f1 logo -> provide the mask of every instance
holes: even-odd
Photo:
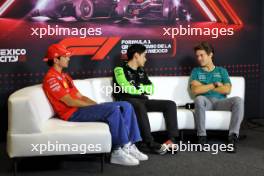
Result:
[[[113,49],[116,44],[120,41],[121,37],[91,37],[87,38],[83,38],[85,39],[79,38],[66,38],[59,43],[63,45],[73,53],[73,55],[79,56],[88,55],[92,56],[91,60],[104,60],[104,59],[111,50],[112,49]]]

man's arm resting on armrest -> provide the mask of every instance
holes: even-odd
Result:
[[[87,101],[80,99],[76,99],[72,98],[70,94],[65,94],[67,95],[63,96],[60,100],[66,104],[67,106],[72,107],[85,107],[96,104],[92,101]]]
[[[196,80],[192,80],[194,81],[191,81],[191,92],[195,95],[203,94],[209,92],[211,90],[215,89],[215,85],[213,84],[203,84],[200,82]]]

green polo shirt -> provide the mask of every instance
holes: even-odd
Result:
[[[226,69],[222,67],[215,67],[214,70],[213,70],[209,72],[204,70],[200,67],[197,67],[193,69],[191,75],[191,81],[196,80],[202,83],[203,84],[209,84],[217,82],[220,82],[224,84],[231,84],[231,82],[228,73]],[[226,95],[222,94],[219,93],[212,90],[209,91],[209,92],[202,94],[203,96],[215,98],[220,99],[226,98]]]

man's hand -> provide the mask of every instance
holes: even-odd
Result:
[[[61,101],[67,105],[67,106],[72,107],[78,107],[76,108],[82,107],[86,107],[90,105],[91,105],[91,104],[80,99],[73,98],[70,94],[67,94],[61,98],[60,101]]]
[[[214,83],[215,87],[220,87],[224,85],[224,84],[220,82],[216,82]]]
[[[96,102],[89,98],[83,95],[79,92],[75,95],[77,95],[77,98],[78,96],[80,100],[84,101],[90,105],[93,105],[98,104]]]
[[[211,90],[215,89],[215,85],[213,84],[203,84],[200,82],[196,80],[193,80],[191,83],[191,90],[194,95],[198,95],[206,93],[210,91]]]
[[[213,84],[217,84],[216,88],[213,89],[213,91],[217,92],[224,95],[230,94],[231,90],[231,84],[228,83],[226,84],[221,83],[217,82],[219,83],[215,83]]]

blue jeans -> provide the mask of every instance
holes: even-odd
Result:
[[[78,109],[69,119],[69,121],[76,122],[106,122],[109,126],[112,138],[112,143],[114,148],[120,147],[129,142],[134,143],[142,140],[140,134],[136,116],[133,108],[131,104],[125,101],[121,101],[117,102],[112,102],[99,104],[86,107]]]

